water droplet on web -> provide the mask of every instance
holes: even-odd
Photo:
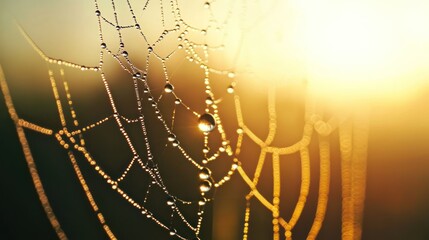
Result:
[[[212,183],[210,181],[206,180],[205,180],[201,182],[199,188],[201,193],[205,193],[209,191],[210,191],[211,187],[212,187]]]
[[[206,204],[206,199],[205,198],[201,198],[198,202],[198,205],[203,206]]]
[[[177,147],[179,144],[179,142],[176,138],[174,141],[173,139],[172,145],[173,147]]]
[[[205,167],[203,168],[199,171],[199,178],[202,180],[206,180],[210,178],[211,174],[211,170]]]
[[[148,52],[152,52],[153,50],[153,48],[152,47],[148,47]]]
[[[207,10],[210,6],[210,3],[209,2],[206,2],[205,1],[204,6]]]
[[[136,29],[140,30],[138,29],[140,29],[140,25],[138,24],[135,25]]]
[[[176,235],[177,231],[175,229],[171,229],[169,234],[171,235],[169,236],[173,236]]]
[[[210,105],[213,104],[213,99],[211,97],[207,97],[205,101],[206,103],[206,104]]]
[[[204,35],[208,34],[207,33],[207,30],[203,29],[202,31],[201,29],[201,34]]]
[[[102,13],[98,10],[95,11],[96,16],[100,16],[101,14]]]
[[[237,163],[233,163],[231,167],[234,171],[235,170],[238,168],[239,164]]]
[[[172,84],[168,83],[167,83],[164,88],[164,91],[167,93],[169,93],[173,92],[174,88],[174,86]]]
[[[175,102],[176,105],[181,104],[181,99],[177,98],[176,97]]]
[[[198,126],[201,131],[206,133],[211,131],[215,128],[216,124],[214,116],[208,113],[204,113],[206,114],[201,115],[198,121]]]
[[[127,57],[128,56],[128,52],[127,51],[123,51],[121,54],[123,55],[121,56]]]
[[[234,88],[232,85],[228,86],[227,91],[227,92],[231,94],[234,93]]]
[[[116,30],[120,31],[118,30],[120,30],[120,26],[116,26]]]
[[[106,43],[101,43],[100,45],[102,49],[105,49],[107,47]]]
[[[235,73],[234,72],[230,72],[226,75],[230,78],[234,78],[235,77]]]
[[[170,196],[168,196],[167,199],[167,205],[172,206],[175,204],[175,201],[174,197]]]
[[[170,134],[169,134],[167,138],[169,142],[174,142],[172,141],[176,140],[176,135],[172,133]]]
[[[120,44],[120,48],[124,48],[124,43],[122,41]]]
[[[209,151],[210,150],[209,147],[205,147],[202,149],[203,153],[207,154]]]

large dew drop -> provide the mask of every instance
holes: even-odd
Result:
[[[166,93],[170,93],[174,91],[174,86],[172,84],[168,83],[167,83],[164,88],[164,90]]]
[[[201,115],[198,122],[198,126],[201,131],[207,133],[207,132],[211,132],[215,127],[216,126],[216,122],[214,116],[208,113],[204,113],[206,114]]]
[[[203,167],[205,168],[202,168],[199,172],[199,178],[202,180],[206,180],[210,178],[211,174],[211,173],[210,169]]]
[[[209,191],[210,191],[211,187],[212,187],[212,183],[210,181],[206,180],[205,180],[201,182],[200,185],[200,191],[201,193],[205,193]]]

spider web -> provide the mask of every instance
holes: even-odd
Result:
[[[198,238],[205,220],[205,209],[215,198],[215,191],[227,183],[236,172],[251,189],[246,196],[246,208],[244,214],[243,239],[250,237],[251,200],[255,199],[272,214],[273,239],[280,239],[283,232],[286,239],[292,239],[292,231],[300,218],[306,203],[310,188],[310,160],[309,145],[317,131],[319,142],[320,174],[317,205],[314,220],[310,225],[307,239],[315,239],[321,229],[327,209],[330,180],[330,135],[340,126],[340,148],[343,160],[342,170],[343,192],[343,239],[359,239],[364,195],[366,145],[367,131],[365,123],[353,123],[350,119],[333,117],[327,120],[311,96],[307,97],[302,136],[299,141],[287,147],[277,147],[273,143],[278,131],[275,86],[268,89],[268,112],[269,118],[267,138],[263,139],[246,124],[247,116],[243,114],[239,92],[239,80],[248,73],[234,71],[237,58],[240,54],[240,43],[230,66],[221,63],[226,51],[233,51],[225,45],[231,25],[237,24],[231,16],[240,10],[244,13],[238,24],[247,23],[252,7],[259,6],[257,1],[253,3],[239,2],[226,3],[214,2],[200,2],[183,6],[177,1],[118,2],[112,1],[94,2],[100,42],[99,63],[95,66],[87,66],[47,56],[21,28],[23,35],[48,65],[48,77],[58,112],[60,127],[45,127],[18,117],[4,78],[1,85],[11,117],[15,123],[33,181],[45,211],[59,238],[68,239],[48,201],[25,135],[24,128],[55,138],[66,152],[84,192],[106,235],[111,239],[117,238],[85,179],[80,168],[80,164],[87,164],[106,184],[139,213],[171,236],[181,239]],[[97,72],[104,91],[104,102],[109,103],[89,116],[81,116],[74,103],[72,83],[65,75],[69,68]],[[298,199],[289,218],[281,214],[281,164],[283,156],[298,154],[301,162],[301,179]],[[272,199],[267,198],[265,192],[258,185],[268,155],[271,155],[272,175]],[[246,139],[261,150],[254,169],[246,168],[246,161],[240,158]],[[222,108],[234,107],[235,123],[222,115]],[[176,167],[175,176],[165,176],[169,173],[162,169]],[[197,21],[187,20],[185,14],[196,14]],[[194,173],[193,177],[183,176],[185,170]],[[164,208],[155,207],[158,202],[164,202]],[[194,131],[199,123],[201,132]],[[244,30],[249,26],[243,25],[239,27]]]

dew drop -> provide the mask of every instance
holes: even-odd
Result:
[[[95,11],[96,16],[100,16],[101,14],[102,13],[98,10]]]
[[[148,52],[153,52],[153,48],[152,47],[148,47]]]
[[[172,133],[170,134],[169,134],[167,138],[169,142],[172,142],[176,140],[176,135]]]
[[[116,26],[116,30],[120,31],[118,30],[120,30],[120,26]]]
[[[120,44],[120,48],[124,48],[124,43],[122,41]]]
[[[175,100],[175,104],[177,105],[181,104],[181,99],[177,98]]]
[[[207,154],[209,151],[210,150],[209,147],[204,147],[202,151],[203,151],[203,153]]]
[[[169,233],[171,235],[169,236],[173,236],[176,235],[177,231],[175,229],[171,229]]]
[[[205,29],[201,30],[201,34],[204,35],[208,34],[207,33],[207,30],[203,30]]]
[[[106,43],[101,43],[100,45],[102,49],[105,49],[107,47]]]
[[[179,141],[176,139],[172,141],[172,145],[173,147],[177,147],[179,145]]]
[[[174,88],[174,86],[172,84],[168,83],[164,86],[164,90],[166,93],[170,93],[173,92]]]
[[[211,170],[205,167],[203,168],[199,171],[199,178],[202,180],[206,180],[210,178],[211,174]]]
[[[205,193],[209,191],[210,191],[211,187],[212,187],[212,183],[210,181],[206,180],[205,180],[201,182],[199,188],[201,193]]]
[[[127,57],[128,56],[128,52],[127,51],[123,51],[121,54],[123,55],[121,56]]]
[[[204,5],[204,6],[207,10],[210,6],[210,2],[205,2]]]
[[[231,167],[234,171],[235,170],[238,168],[239,164],[235,162],[235,164],[234,162]]]
[[[201,131],[206,133],[210,132],[215,128],[216,124],[214,116],[208,113],[204,113],[206,114],[201,115],[198,121],[198,126]]]
[[[205,198],[201,198],[198,202],[198,205],[203,206],[206,204],[206,199]]]
[[[235,77],[235,73],[234,72],[230,72],[226,75],[230,78],[234,78]]]
[[[135,25],[136,29],[140,30],[138,29],[140,29],[140,25],[138,24]]]
[[[234,88],[232,85],[228,86],[227,91],[227,92],[231,94],[234,93]]]
[[[245,131],[241,128],[239,128],[236,130],[237,134],[243,134],[244,132]]]
[[[213,99],[211,97],[207,97],[205,101],[206,104],[209,105],[213,104]]]
[[[169,206],[173,206],[175,204],[175,200],[174,197],[170,196],[168,196],[167,201],[167,205]]]

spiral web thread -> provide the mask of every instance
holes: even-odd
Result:
[[[62,128],[56,130],[43,127],[18,117],[2,73],[0,83],[10,115],[15,124],[34,184],[47,216],[60,239],[68,239],[50,206],[24,133],[24,128],[54,137],[67,152],[73,168],[91,206],[106,234],[111,239],[117,239],[97,204],[75,158],[75,154],[81,154],[93,168],[122,198],[155,223],[180,239],[198,238],[204,217],[204,207],[211,199],[206,193],[212,188],[219,188],[230,180],[236,171],[251,189],[246,198],[246,207],[244,219],[243,239],[248,239],[251,213],[250,200],[255,198],[272,213],[273,239],[280,239],[280,228],[284,229],[286,239],[292,239],[292,231],[299,219],[305,206],[310,186],[310,162],[309,145],[316,129],[319,143],[320,171],[319,192],[315,216],[307,239],[316,239],[325,217],[328,200],[330,175],[330,144],[329,135],[338,128],[340,136],[340,147],[342,162],[342,239],[360,239],[365,185],[365,165],[368,132],[365,113],[353,118],[332,118],[325,122],[313,99],[309,96],[306,104],[305,123],[302,138],[293,145],[286,147],[277,147],[272,145],[277,130],[276,95],[273,86],[268,93],[269,132],[265,140],[257,136],[245,123],[246,118],[242,115],[240,98],[236,90],[238,76],[230,69],[218,69],[210,65],[209,58],[212,52],[224,50],[224,46],[211,46],[205,37],[209,31],[218,31],[223,35],[231,13],[231,8],[222,22],[215,18],[212,6],[217,2],[208,2],[202,3],[210,17],[209,24],[204,28],[194,27],[181,18],[181,8],[178,1],[159,1],[161,20],[163,31],[154,42],[150,43],[137,14],[148,12],[153,1],[147,0],[140,12],[136,11],[131,0],[126,1],[132,21],[123,20],[117,9],[117,2],[113,0],[105,2],[103,7],[95,0],[95,12],[98,21],[100,42],[100,61],[98,66],[86,66],[48,57],[21,28],[22,33],[35,50],[48,64],[48,73]],[[166,142],[179,150],[180,154],[188,161],[190,166],[200,171],[200,199],[184,200],[172,194],[166,186],[157,165],[158,158],[153,155],[147,130],[148,126],[142,108],[150,108],[165,130]],[[79,122],[63,67],[94,71],[99,73],[111,106],[111,114],[90,125],[82,127]],[[116,178],[103,169],[102,160],[93,158],[87,147],[84,138],[85,133],[107,122],[114,122],[119,130],[133,155],[125,170]],[[209,150],[210,133],[204,131],[203,161],[196,160],[179,141],[180,136],[174,134],[175,113],[179,106],[197,119],[208,113],[213,116],[220,141],[219,147],[214,153]],[[200,113],[189,106],[176,94],[172,81],[172,72],[167,66],[167,61],[178,52],[184,52],[186,60],[202,69],[206,97],[204,113]],[[299,197],[292,215],[288,220],[281,216],[280,168],[282,156],[294,154],[299,153],[301,160],[301,184]],[[129,75],[134,87],[137,117],[132,118],[123,115],[118,108],[104,66],[106,55],[111,58]],[[226,92],[232,94],[238,123],[236,144],[234,148],[224,129],[219,112],[221,101],[214,92],[210,81],[213,74],[229,80]],[[132,167],[138,167],[151,179],[143,202],[136,200],[120,186]],[[150,198],[150,193],[152,188],[158,188],[164,193],[167,205],[171,206],[171,219],[178,218],[188,231],[178,232],[172,219],[169,224],[158,219],[156,210],[147,208],[145,204]],[[138,31],[141,37],[142,45],[147,47],[145,63],[142,69],[128,56],[134,53],[127,51],[127,43],[123,37],[127,31]],[[246,161],[240,161],[240,154],[244,136],[248,138],[260,148],[260,154],[253,177],[242,168]],[[273,194],[271,201],[258,190],[258,182],[268,153],[272,154]],[[157,99],[150,86],[151,81],[160,81],[149,77],[151,58],[161,63],[165,84],[165,90]],[[231,159],[230,171],[215,181],[206,165],[220,157],[227,157]],[[146,148],[143,154],[137,151],[125,127],[131,124],[139,124]],[[178,38],[177,48],[164,56],[158,52],[158,45],[171,34],[177,34]],[[172,94],[175,98],[171,124],[158,106],[166,94]],[[106,44],[104,28],[114,28],[119,47]],[[180,209],[186,205],[193,205],[198,209],[197,216],[194,220],[184,216]],[[68,106],[62,105],[59,87],[63,87]],[[60,65],[59,80],[57,79],[51,65]],[[113,19],[104,15],[104,11],[109,6],[113,11]],[[72,118],[72,125],[66,119],[64,111],[69,111]],[[191,32],[197,34],[196,40],[187,35]],[[165,16],[171,14],[170,19]]]

